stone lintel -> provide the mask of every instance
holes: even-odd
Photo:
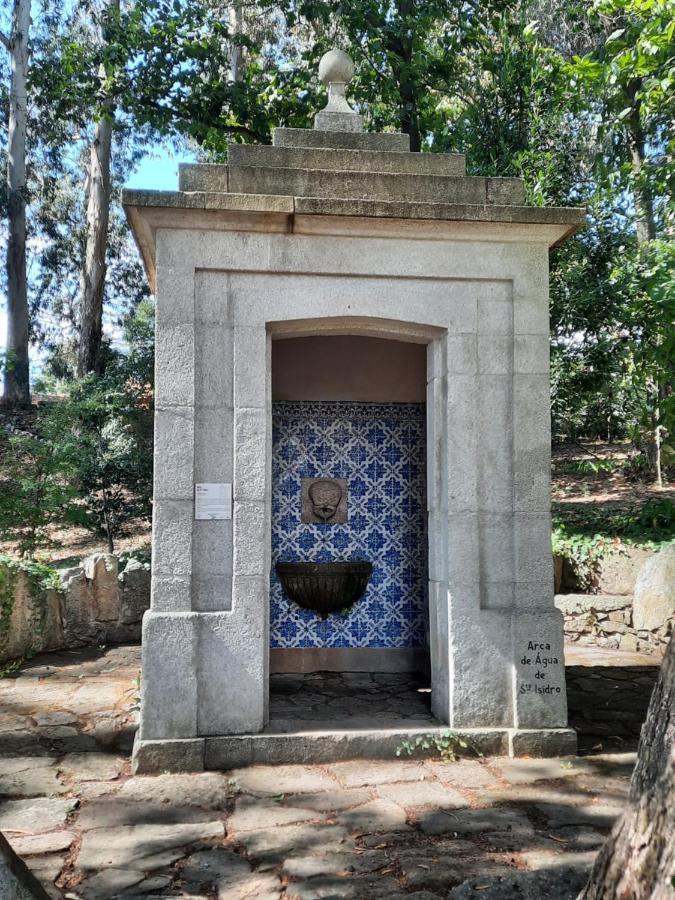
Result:
[[[290,147],[340,148],[358,150],[401,151],[410,151],[410,135],[398,133],[342,132],[295,128],[273,128],[273,146]]]

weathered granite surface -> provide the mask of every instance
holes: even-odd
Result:
[[[36,588],[23,572],[18,572],[8,627],[0,632],[0,662],[17,659],[39,651],[132,641],[140,638],[141,620],[150,603],[150,566],[135,559],[125,560],[120,568],[118,557],[110,554],[98,554],[86,559],[79,565],[63,571],[60,576],[61,586],[59,590]]]

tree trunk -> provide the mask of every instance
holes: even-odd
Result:
[[[244,57],[242,48],[234,39],[231,44],[230,73],[230,77],[233,82],[238,82],[242,80],[244,71]],[[243,13],[241,0],[233,4],[230,15],[230,31],[233,38],[243,33]]]
[[[8,193],[8,239],[6,264],[8,283],[6,360],[4,378],[4,399],[7,404],[30,404],[29,367],[28,349],[30,328],[27,295],[26,252],[26,153],[28,38],[30,23],[30,0],[15,0],[9,39],[2,39],[10,54],[11,76],[8,133],[7,187]]]
[[[80,327],[80,339],[78,357],[78,375],[82,376],[91,373],[101,373],[101,361],[102,319],[106,269],[106,256],[111,188],[110,176],[112,133],[114,110],[112,99],[104,100],[101,116],[96,124],[94,139],[91,146],[87,179],[87,210],[85,254],[81,274]],[[108,16],[115,15],[119,12],[119,0],[111,0],[108,9]],[[107,75],[102,68],[100,74],[102,83]],[[107,39],[104,26],[103,40]]]
[[[668,647],[658,682],[655,687],[641,737],[636,768],[631,781],[628,804],[598,856],[588,883],[578,900],[671,900],[675,894],[673,883],[675,874],[675,639]]]

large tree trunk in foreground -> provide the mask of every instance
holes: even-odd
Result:
[[[81,273],[80,338],[78,358],[78,376],[101,372],[100,354],[102,335],[102,319],[106,271],[106,257],[111,190],[111,159],[114,106],[111,99],[105,99],[102,104],[102,112],[95,129],[94,139],[91,146],[87,182],[87,221],[85,254]],[[120,0],[110,0],[107,11],[108,17],[113,18],[119,15]],[[102,67],[99,73],[102,86],[106,78],[106,70]],[[105,22],[102,37],[103,43],[109,39]]]
[[[636,768],[631,781],[628,804],[598,856],[588,883],[578,900],[672,900],[675,896],[675,765],[675,639],[668,648],[652,698],[641,737]]]
[[[28,347],[30,326],[27,297],[26,252],[26,138],[27,116],[28,35],[30,23],[30,0],[15,0],[9,37],[2,35],[2,42],[9,52],[11,73],[8,132],[7,194],[8,212],[7,277],[8,281],[6,358],[4,380],[4,399],[6,403],[26,405],[30,403]]]

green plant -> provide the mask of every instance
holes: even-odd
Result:
[[[76,448],[66,437],[66,424],[58,406],[50,405],[39,410],[31,431],[0,436],[0,532],[5,540],[14,541],[21,556],[32,557],[39,547],[51,545],[48,530],[51,525],[65,521],[76,491],[72,482],[75,464]]]
[[[28,559],[17,559],[5,554],[0,554],[0,645],[8,633],[12,612],[17,578],[20,573],[24,573],[28,579],[31,596],[47,590],[61,590],[61,583],[58,571],[47,565]]]
[[[409,741],[404,741],[396,748],[396,756],[413,756],[417,751],[434,749],[443,760],[449,762],[455,762],[462,756],[462,751],[471,753],[482,758],[482,753],[466,738],[456,731],[452,730],[445,730],[442,732],[419,735]]]

